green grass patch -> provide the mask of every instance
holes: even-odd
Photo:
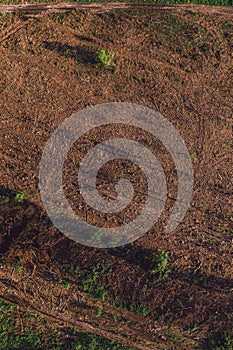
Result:
[[[101,49],[96,52],[96,64],[102,68],[103,69],[109,69],[114,68],[115,64],[114,63],[114,54],[110,51]]]
[[[113,305],[119,308],[125,309],[132,312],[136,313],[143,316],[148,316],[150,313],[151,312],[149,307],[146,305],[139,303],[132,303],[121,300],[120,300],[117,298],[110,302],[113,304]]]
[[[233,348],[233,337],[231,334],[224,332],[219,332],[212,334],[209,338],[208,337],[203,345],[203,350],[232,350]]]
[[[167,277],[168,277],[169,273],[170,273],[169,266],[170,258],[168,252],[165,252],[163,249],[161,252],[154,256],[152,261],[151,266],[149,271],[151,275],[152,275],[155,282],[157,282]]]
[[[18,192],[15,196],[15,200],[19,203],[23,203],[25,200],[25,194],[22,192]]]
[[[0,196],[0,204],[5,204],[9,202],[9,198],[7,196],[1,195]]]
[[[222,29],[227,32],[233,32],[233,23],[229,21],[225,21],[227,22],[222,23]]]
[[[0,350],[19,349],[36,349],[42,347],[41,332],[36,332],[33,330],[34,326],[30,323],[32,322],[27,323],[27,327],[24,327],[23,332],[17,318],[16,307],[10,304],[0,300]]]
[[[81,279],[81,286],[83,291],[88,294],[103,301],[105,300],[107,292],[103,283],[105,274],[108,272],[111,264],[108,260],[98,264],[97,265],[94,269]]]
[[[134,350],[124,346],[115,342],[106,339],[97,335],[77,331],[72,328],[60,328],[55,330],[48,326],[45,319],[39,316],[26,312],[19,312],[15,306],[0,299],[0,350],[33,350],[37,349],[44,350],[94,350]]]

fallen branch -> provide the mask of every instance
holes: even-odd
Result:
[[[0,43],[1,43],[7,39],[12,35],[17,32],[21,29],[25,27],[33,21],[33,19],[28,19],[24,21],[19,24],[16,25],[9,29],[9,27],[6,31],[0,38]]]
[[[75,3],[69,2],[67,3],[53,3],[19,4],[4,4],[0,5],[0,12],[7,13],[19,13],[28,16],[34,15],[42,12],[46,13],[55,12],[69,12],[75,10],[87,10],[98,14],[116,11],[137,10],[141,11],[148,10],[176,12],[186,13],[189,12],[197,12],[205,14],[218,15],[222,15],[226,17],[233,17],[233,8],[231,7],[212,6],[191,4],[181,4],[169,5],[138,3],[120,3],[114,2],[92,3]]]
[[[68,12],[82,10],[90,11],[97,14],[101,14],[116,11],[126,11],[131,10],[146,11],[165,11],[182,13],[193,12],[197,12],[205,14],[219,15],[232,18],[233,16],[233,8],[229,7],[213,6],[189,4],[163,5],[148,3],[150,4],[119,3],[109,2],[97,3],[68,3],[47,3],[25,4],[0,4],[0,12],[17,14],[25,18],[25,20],[9,29],[0,37],[0,43],[1,43],[10,37],[10,36],[26,26],[36,19],[50,13]]]

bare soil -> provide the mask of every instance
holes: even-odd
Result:
[[[3,258],[0,275],[1,297],[54,318],[53,322],[70,323],[91,332],[100,332],[96,324],[100,324],[102,335],[139,349],[162,347],[166,349],[205,349],[206,340],[212,333],[232,331],[233,270],[232,265],[233,220],[232,213],[233,191],[232,175],[233,171],[232,152],[233,141],[232,112],[232,22],[227,18],[194,13],[130,12],[103,14],[93,14],[85,11],[66,14],[50,14],[32,21],[2,42],[0,49],[0,115],[1,195],[9,197],[9,202],[0,204],[0,252]],[[39,163],[46,141],[58,125],[72,114],[89,106],[113,101],[121,101],[144,105],[162,113],[179,131],[192,157],[195,176],[195,184],[192,202],[182,224],[167,235],[164,230],[173,200],[167,201],[165,210],[157,224],[139,240],[126,246],[112,249],[99,249],[82,246],[62,235],[50,222],[41,202],[38,186]],[[111,226],[134,218],[131,210],[117,216],[97,215],[83,203],[76,184],[75,166],[88,149],[111,134],[111,130],[107,128],[85,136],[71,149],[65,165],[66,194],[78,214],[93,223],[104,226]],[[143,195],[146,191],[143,176],[140,183],[138,170],[132,165],[119,162],[108,164],[101,170],[99,178],[103,194],[115,198],[114,182],[127,172],[137,187],[133,207],[144,205]],[[99,301],[81,291],[82,278],[71,276],[69,268],[76,265],[84,273],[90,273],[97,264],[107,260],[112,266],[103,276],[102,282],[107,292],[106,301]],[[176,176],[170,156],[159,142],[146,133],[124,128],[116,128],[115,133],[143,142],[153,151],[163,164],[165,171],[170,177],[168,181],[170,198],[176,195]],[[170,252],[170,276],[155,284],[149,271],[154,254],[163,250]],[[116,299],[131,303],[140,303],[149,306],[150,314],[143,317],[113,306],[111,301]],[[95,65],[95,52],[100,49],[111,50],[115,55],[115,69],[101,69]],[[9,15],[0,20],[0,26],[5,35],[12,27],[20,25],[25,20],[17,16]],[[126,319],[128,323],[102,315],[96,321],[93,313],[97,305],[105,311]],[[72,289],[66,292],[57,285],[55,275],[69,280]],[[22,203],[15,202],[14,195],[19,191],[25,192],[26,200]],[[13,267],[21,261],[22,273],[17,275]],[[80,307],[76,310],[73,302],[78,299]]]

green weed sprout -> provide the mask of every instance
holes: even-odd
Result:
[[[168,267],[170,260],[168,252],[165,252],[163,249],[160,253],[155,256],[154,257],[151,266],[150,270],[149,270],[152,275],[155,275],[155,281],[159,281],[168,276],[170,271]]]
[[[9,198],[5,196],[1,195],[0,196],[0,204],[5,204],[9,202]]]
[[[114,53],[110,52],[112,51],[104,50],[98,50],[96,53],[96,61],[97,65],[105,69],[109,69],[115,66],[114,61]]]
[[[15,200],[19,203],[23,203],[25,200],[25,194],[22,192],[18,192],[15,196]]]

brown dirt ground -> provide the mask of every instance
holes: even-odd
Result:
[[[134,11],[130,13],[96,15],[86,12],[47,16],[32,23],[3,42],[0,48],[0,116],[1,194],[8,193],[11,199],[9,203],[0,205],[0,252],[8,262],[16,262],[19,257],[23,259],[23,276],[21,280],[13,275],[9,278],[8,267],[3,264],[1,271],[1,283],[5,281],[6,277],[23,289],[26,277],[41,278],[46,270],[63,276],[68,266],[77,264],[82,271],[90,271],[98,262],[111,261],[112,267],[102,280],[108,293],[107,300],[118,298],[127,302],[148,304],[152,313],[137,324],[144,325],[144,339],[150,341],[163,341],[167,338],[156,331],[157,323],[164,328],[171,326],[182,334],[184,341],[167,343],[167,349],[200,349],[206,337],[212,332],[231,332],[232,322],[233,271],[232,264],[233,219],[232,214],[233,187],[232,178],[233,169],[232,156],[233,137],[232,116],[232,25],[229,20],[193,13],[182,14],[138,13]],[[195,184],[192,202],[183,223],[171,233],[165,235],[163,228],[169,213],[169,200],[159,222],[143,237],[133,244],[113,249],[96,249],[79,245],[63,236],[49,222],[40,199],[38,187],[38,167],[43,148],[51,133],[63,121],[72,114],[88,106],[112,101],[130,102],[147,106],[162,113],[179,131],[187,146],[192,157],[195,176]],[[172,161],[163,146],[149,135],[137,133],[129,129],[116,129],[115,132],[146,142],[162,162],[166,172],[170,177],[168,183],[171,196],[177,194],[174,186],[176,175],[172,168]],[[148,271],[154,254],[162,250],[168,251],[171,258],[169,277],[158,283],[154,284]],[[65,168],[66,193],[69,199],[78,198],[80,216],[86,217],[87,206],[82,202],[75,186],[74,164],[67,160]],[[110,180],[121,176],[125,172],[119,161],[116,165],[108,164],[102,170],[99,180],[105,192],[112,197],[115,193]],[[81,146],[75,145],[69,155],[75,161],[98,141],[108,137],[112,131],[107,129],[94,134],[84,135]],[[115,55],[116,70],[102,70],[95,65],[95,52],[100,49],[111,50]],[[131,218],[131,210],[116,217],[109,217],[91,214],[90,220],[104,226],[122,222]],[[21,18],[10,16],[0,22],[2,31],[20,22]],[[15,203],[11,195],[18,191],[24,191],[27,199],[23,204]],[[143,199],[136,194],[134,205],[143,203]],[[110,330],[112,325],[103,319],[103,327]],[[35,284],[31,293],[36,296],[39,292]],[[49,296],[53,290],[49,285],[45,289]],[[145,191],[143,180],[138,188]],[[129,334],[130,330],[122,329],[122,333]],[[131,176],[136,171],[132,167]],[[84,302],[91,303],[90,298]]]

